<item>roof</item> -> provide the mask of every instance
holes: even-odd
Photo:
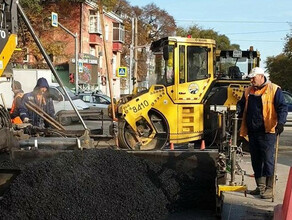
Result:
[[[104,10],[103,9],[104,14],[108,17],[120,23],[123,23],[123,21],[118,15],[113,12],[108,12]],[[86,4],[93,8],[94,9],[98,9],[98,3],[97,5],[96,1],[89,0],[85,0],[85,4]]]
[[[216,46],[216,44],[215,40],[211,39],[197,38],[189,38],[177,36],[169,36],[171,37],[160,38],[162,39],[152,42],[151,47],[151,51],[152,49],[160,47],[166,44],[166,42],[172,41],[173,42],[179,43],[194,44],[203,44],[201,45],[208,44],[214,44],[212,45]]]

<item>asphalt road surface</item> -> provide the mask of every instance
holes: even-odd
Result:
[[[277,167],[277,171],[276,171],[278,179],[276,185],[276,190],[274,203],[269,199],[264,200],[259,198],[259,196],[253,196],[248,193],[246,198],[243,192],[224,192],[224,203],[221,218],[225,220],[261,220],[265,219],[266,220],[273,219],[274,207],[279,204],[282,204],[286,188],[287,181],[290,168],[292,165],[292,127],[285,127],[285,131],[281,135],[279,143],[279,150]],[[179,213],[175,213],[170,216],[168,220],[176,220],[174,219],[187,220],[196,219],[209,220],[218,219],[212,212],[193,210]],[[249,154],[245,153],[243,157],[239,163],[242,169],[246,171],[246,175],[244,177],[244,181],[247,186],[248,190],[252,190],[256,187],[254,179]],[[237,176],[237,181],[241,182],[241,177]]]
[[[243,192],[224,192],[224,201],[222,215],[221,219],[231,220],[235,219],[240,220],[248,220],[273,219],[273,212],[276,205],[283,203],[284,193],[285,193],[289,170],[292,165],[292,127],[286,127],[280,138],[277,168],[277,174],[278,180],[276,184],[276,189],[275,200],[273,203],[271,199],[265,200],[259,198],[259,196],[253,196],[248,193],[246,198]],[[174,220],[178,219],[182,220],[201,219],[205,220],[218,219],[213,212],[194,210],[189,211],[184,211],[180,213],[173,213],[167,220]],[[248,190],[252,190],[256,187],[252,170],[249,153],[245,153],[239,163],[242,169],[246,171],[246,175],[244,177],[244,181],[247,186]],[[91,129],[99,127],[95,122],[86,122],[87,126]],[[73,130],[78,128],[73,125],[68,127]],[[237,181],[241,182],[241,176],[237,176]]]

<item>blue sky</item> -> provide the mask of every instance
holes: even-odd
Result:
[[[239,44],[242,50],[246,50],[252,45],[256,49],[260,51],[262,60],[261,66],[265,68],[265,63],[266,57],[278,55],[283,49],[286,35],[292,32],[292,0],[247,0],[243,1],[229,0],[154,0],[128,0],[130,5],[142,7],[153,2],[160,8],[166,10],[169,14],[173,16],[178,26],[187,27],[196,24],[204,29],[212,29],[220,34],[224,34],[235,44]]]

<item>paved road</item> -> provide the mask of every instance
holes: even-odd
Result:
[[[276,184],[276,188],[275,201],[272,203],[271,199],[267,200],[260,199],[259,196],[253,196],[248,194],[245,198],[244,194],[239,192],[225,193],[225,200],[223,208],[222,219],[227,220],[238,219],[236,220],[245,219],[243,220],[272,219],[273,217],[273,213],[274,207],[278,204],[282,204],[286,188],[287,180],[290,168],[292,165],[292,127],[285,127],[285,131],[283,133],[280,138],[279,145],[279,150],[277,168],[277,172],[278,180]],[[246,154],[240,163],[242,169],[246,170],[245,182],[247,185],[249,190],[253,190],[256,186],[255,183],[254,178],[249,175],[253,173],[251,166],[250,155]]]
[[[279,149],[278,161],[277,166],[277,172],[278,180],[276,184],[276,189],[275,200],[273,203],[271,199],[267,200],[260,199],[259,196],[253,196],[249,194],[245,198],[244,193],[240,192],[224,192],[224,202],[222,214],[222,219],[227,220],[234,220],[232,219],[241,220],[266,220],[273,219],[273,213],[274,207],[278,204],[282,204],[284,195],[286,188],[287,181],[289,170],[292,165],[292,127],[285,127],[285,130],[281,136],[280,140]],[[176,213],[171,215],[168,220],[177,220],[175,219],[186,220],[199,219],[206,220],[213,220],[218,219],[213,213],[209,212],[187,211],[188,212]],[[254,177],[251,176],[253,173],[250,160],[250,156],[247,152],[243,157],[239,164],[240,164],[241,168],[245,170],[246,174],[244,177],[248,190],[252,190],[256,187]],[[239,182],[242,178],[237,177]]]

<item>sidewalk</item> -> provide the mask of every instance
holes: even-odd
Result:
[[[224,203],[222,215],[222,219],[231,220],[235,219],[240,220],[251,220],[273,219],[273,215],[274,207],[279,204],[282,204],[289,172],[290,166],[278,163],[277,166],[277,172],[278,180],[276,184],[276,190],[275,199],[273,203],[270,199],[263,200],[258,196],[253,196],[249,194],[245,197],[243,192],[224,192]],[[240,163],[241,168],[246,171],[245,179],[245,183],[250,191],[256,188],[254,177],[249,176],[253,174],[249,155],[245,155]]]

